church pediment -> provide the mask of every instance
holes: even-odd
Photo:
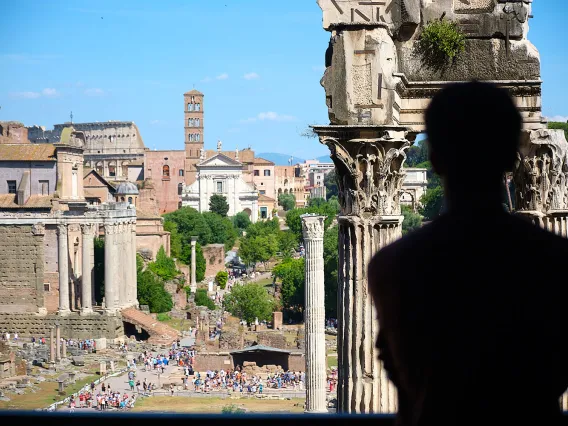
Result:
[[[237,167],[242,168],[242,164],[238,161],[234,160],[223,154],[219,153],[214,156],[203,161],[198,164],[197,163],[197,167]]]

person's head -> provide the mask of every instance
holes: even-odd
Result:
[[[520,138],[522,118],[508,93],[492,84],[480,82],[451,84],[436,94],[426,111],[425,118],[431,162],[434,170],[448,182],[458,180],[462,183],[469,180],[473,183],[496,182],[507,171],[512,171]]]

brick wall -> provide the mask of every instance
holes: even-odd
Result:
[[[225,252],[223,244],[210,244],[202,247],[203,254],[206,261],[206,268],[205,277],[215,277],[218,272],[225,269]]]
[[[234,368],[231,355],[228,352],[210,353],[199,352],[196,358],[195,370],[199,372],[204,372],[208,370],[216,370]]]
[[[14,313],[19,312],[37,312],[39,307],[43,306],[44,255],[43,236],[33,235],[31,226],[0,225],[0,239],[2,246],[0,253],[0,312]]]

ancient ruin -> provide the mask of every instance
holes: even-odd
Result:
[[[375,252],[401,235],[400,194],[404,175],[405,151],[424,128],[423,113],[433,95],[448,83],[475,79],[492,82],[510,92],[523,117],[524,137],[514,175],[517,211],[555,232],[567,236],[567,215],[566,154],[568,146],[562,131],[548,130],[541,112],[540,54],[527,38],[532,0],[396,0],[374,1],[344,0],[317,0],[323,12],[323,27],[332,34],[325,57],[326,70],[322,80],[329,112],[330,126],[313,126],[321,142],[329,147],[337,171],[341,212],[338,219],[340,236],[338,284],[339,312],[338,352],[339,360],[338,410],[344,412],[395,412],[397,407],[395,391],[379,361],[374,343],[378,330],[374,308],[367,287],[367,264]],[[436,64],[419,50],[421,34],[429,22],[445,19],[454,23],[465,36],[465,50],[455,57]]]
[[[324,329],[325,331],[324,278],[323,251],[324,224],[325,216],[310,215],[301,215],[305,252],[305,313],[304,317],[305,331],[306,365],[306,413],[327,413],[326,396],[326,351]]]

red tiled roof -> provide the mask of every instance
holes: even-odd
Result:
[[[273,202],[276,200],[263,194],[259,194],[258,201],[269,202]]]
[[[0,161],[56,161],[55,152],[55,146],[52,144],[0,144]]]
[[[275,164],[275,163],[260,157],[256,157],[253,164],[256,165],[270,165],[274,166]]]

